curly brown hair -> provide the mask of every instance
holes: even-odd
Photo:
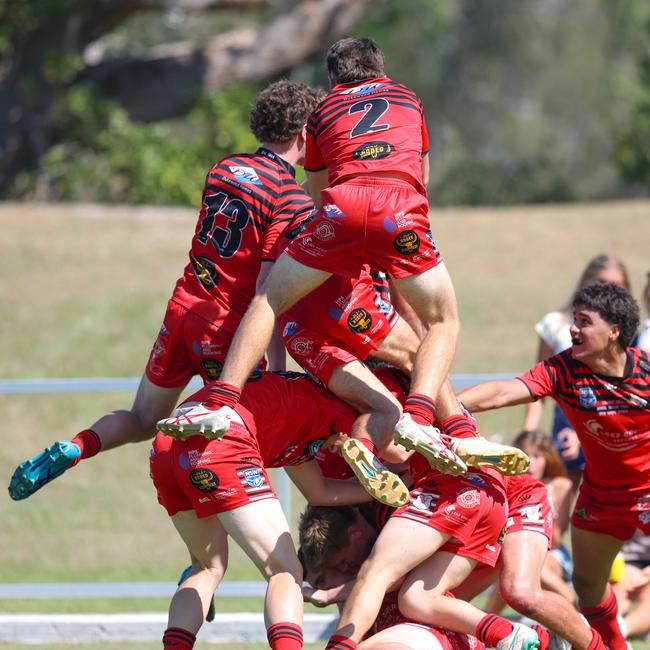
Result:
[[[549,479],[561,476],[567,477],[568,475],[566,468],[557,450],[554,446],[551,436],[547,432],[540,430],[521,431],[515,438],[512,445],[523,450],[524,446],[527,444],[540,450],[546,459],[546,465],[544,471],[543,478]]]
[[[251,130],[260,143],[282,144],[291,141],[303,128],[310,114],[318,104],[324,95],[323,91],[312,88],[305,84],[292,82],[284,79],[271,84],[263,90],[255,97],[250,110],[249,123]]]
[[[326,61],[328,73],[335,84],[346,83],[365,80],[383,76],[385,60],[383,52],[377,43],[371,38],[359,37],[361,38],[343,38],[333,44],[327,54]]]

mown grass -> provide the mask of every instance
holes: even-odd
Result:
[[[113,208],[107,211],[85,206],[0,206],[3,236],[0,242],[0,378],[110,376],[140,375],[175,281],[183,268],[195,221],[195,212],[183,210]],[[602,251],[616,252],[627,262],[638,297],[648,265],[647,248],[650,237],[650,202],[636,201],[593,205],[481,210],[448,209],[432,214],[433,232],[454,280],[460,304],[462,331],[453,370],[458,373],[519,372],[531,366],[536,353],[536,337],[531,326],[543,313],[563,302],[587,259]],[[4,491],[0,497],[0,582],[103,581],[175,580],[187,561],[185,550],[163,510],[158,506],[148,475],[148,444],[143,443],[108,452],[82,464],[26,501],[13,503]],[[0,482],[6,485],[16,464],[58,438],[69,437],[112,408],[130,406],[131,395],[118,393],[47,395],[0,395],[1,431]],[[523,410],[514,409],[480,416],[484,433],[511,438],[522,422]],[[256,571],[233,544],[227,578],[231,580],[259,579]],[[0,611],[37,611],[37,600],[20,610],[20,602],[0,602]],[[60,611],[84,611],[82,604],[66,603]],[[155,608],[166,609],[166,603],[156,601]],[[112,645],[87,646],[107,650]]]

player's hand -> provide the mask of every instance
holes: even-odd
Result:
[[[563,428],[557,435],[557,440],[559,444],[561,457],[565,460],[573,460],[577,458],[581,449],[578,437],[575,431],[570,428]]]

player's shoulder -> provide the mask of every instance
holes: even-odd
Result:
[[[650,379],[650,354],[647,350],[637,347],[628,347],[627,351],[631,358],[632,364],[632,375],[648,382]]]

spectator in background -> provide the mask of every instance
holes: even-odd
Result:
[[[650,629],[650,537],[637,531],[634,537],[626,542],[622,547],[622,551],[625,563],[622,579],[613,586],[619,604],[619,614],[624,618],[619,620],[619,625],[625,637],[637,637],[644,636]]]
[[[535,330],[539,336],[539,341],[537,361],[542,361],[571,347],[570,327],[572,318],[572,306],[575,295],[583,288],[596,282],[612,282],[624,288],[631,294],[631,285],[627,269],[623,262],[616,255],[604,253],[592,258],[583,271],[572,294],[562,307],[546,314],[535,326]],[[584,468],[584,457],[577,436],[560,407],[555,404],[552,428],[552,438],[573,483],[573,490],[576,491]],[[542,400],[527,405],[523,427],[523,431],[532,431],[539,428],[543,410]]]
[[[650,318],[649,318],[644,321],[636,342],[636,346],[650,351]],[[650,317],[650,271],[647,273],[646,282],[642,296],[642,301],[647,315]]]

